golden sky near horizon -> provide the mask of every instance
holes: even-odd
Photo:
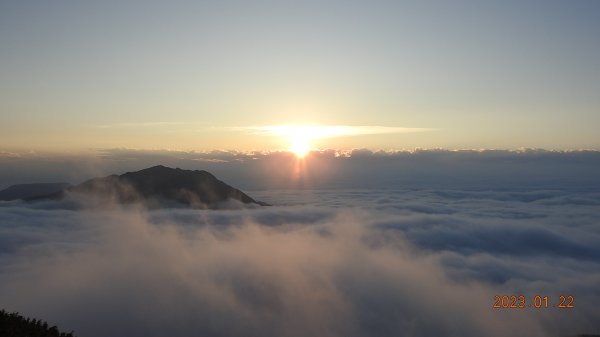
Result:
[[[107,1],[98,3],[1,3],[0,8],[0,149],[61,151],[106,148],[202,150],[270,150],[297,147],[349,149],[490,148],[600,149],[600,94],[600,25],[595,14],[600,8],[597,2],[552,2],[539,5],[514,1],[487,3],[464,3],[378,2],[350,3],[341,1],[289,3],[270,1],[185,2],[160,3]],[[324,131],[344,127],[348,132],[306,137],[298,135]]]

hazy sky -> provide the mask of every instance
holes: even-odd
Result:
[[[199,150],[222,149],[244,150],[284,148],[288,145],[283,137],[250,132],[253,128],[286,124],[315,124],[360,127],[352,134],[313,142],[312,146],[338,148],[504,148],[535,147],[559,149],[600,148],[600,1],[297,1],[161,1],[2,1],[0,11],[0,148],[64,150],[119,147],[130,148]],[[415,132],[359,132],[374,127],[413,128]]]

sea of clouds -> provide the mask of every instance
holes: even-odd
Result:
[[[150,211],[137,206],[78,209],[69,200],[36,203],[0,202],[0,308],[46,320],[81,337],[110,336],[566,336],[600,332],[600,151],[489,150],[341,151],[315,151],[302,161],[285,152],[196,152],[113,149],[80,154],[16,153],[0,150],[0,189],[15,183],[63,181],[76,184],[92,177],[133,171],[159,164],[187,169],[204,169],[255,198],[275,206],[218,210],[163,209]],[[551,308],[493,309],[495,295],[525,295],[529,305],[536,295],[549,296]],[[553,308],[562,294],[575,296],[575,309]]]
[[[58,202],[33,203],[9,202],[0,204],[0,307],[43,319],[81,337],[110,336],[543,336],[568,336],[584,333],[600,333],[600,191],[593,189],[520,188],[442,188],[291,190],[248,191],[251,196],[276,205],[271,207],[229,210],[145,209],[136,207],[72,210]],[[558,304],[558,295],[574,295],[575,309],[492,309],[495,295],[548,296],[552,304]]]

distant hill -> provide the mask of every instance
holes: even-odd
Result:
[[[43,195],[54,194],[64,190],[72,186],[71,184],[65,183],[32,183],[30,184],[21,184],[13,185],[5,189],[0,191],[0,200],[5,201],[9,201],[22,199],[26,199],[37,196]]]
[[[241,191],[223,182],[207,171],[175,169],[160,165],[137,171],[123,174],[91,179],[80,184],[55,193],[27,198],[26,201],[34,201],[46,199],[60,199],[69,194],[89,196],[98,199],[102,202],[112,202],[121,204],[142,203],[152,208],[185,206],[197,208],[220,208],[224,203],[233,200],[246,204],[253,204],[265,206],[268,204],[253,199]]]

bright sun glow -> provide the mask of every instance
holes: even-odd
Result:
[[[268,127],[267,132],[287,138],[289,145],[289,150],[295,154],[297,158],[302,158],[308,154],[311,150],[311,141],[318,139],[331,137],[339,134],[342,132],[336,127],[327,127],[311,125],[284,125],[280,126],[274,126]]]
[[[274,125],[270,126],[255,127],[251,128],[257,134],[277,136],[287,140],[288,150],[296,155],[297,158],[302,158],[308,154],[311,150],[311,143],[313,140],[338,136],[345,134],[344,130],[340,127],[336,126],[304,125]]]
[[[358,135],[398,133],[430,131],[433,129],[395,127],[373,126],[369,126],[319,125],[269,125],[265,126],[245,127],[236,128],[251,132],[254,134],[280,137],[287,140],[288,150],[294,153],[298,158],[302,158],[311,151],[311,141],[319,139]]]
[[[291,140],[290,150],[299,158],[302,158],[311,150],[310,145],[310,140],[304,137],[292,137]]]
[[[376,126],[359,126],[337,125],[268,125],[264,126],[235,127],[236,130],[242,130],[253,134],[265,136],[274,136],[286,141],[289,151],[294,153],[298,158],[302,158],[308,154],[311,150],[311,143],[315,140],[330,138],[363,135],[401,133],[432,131],[435,129]]]

